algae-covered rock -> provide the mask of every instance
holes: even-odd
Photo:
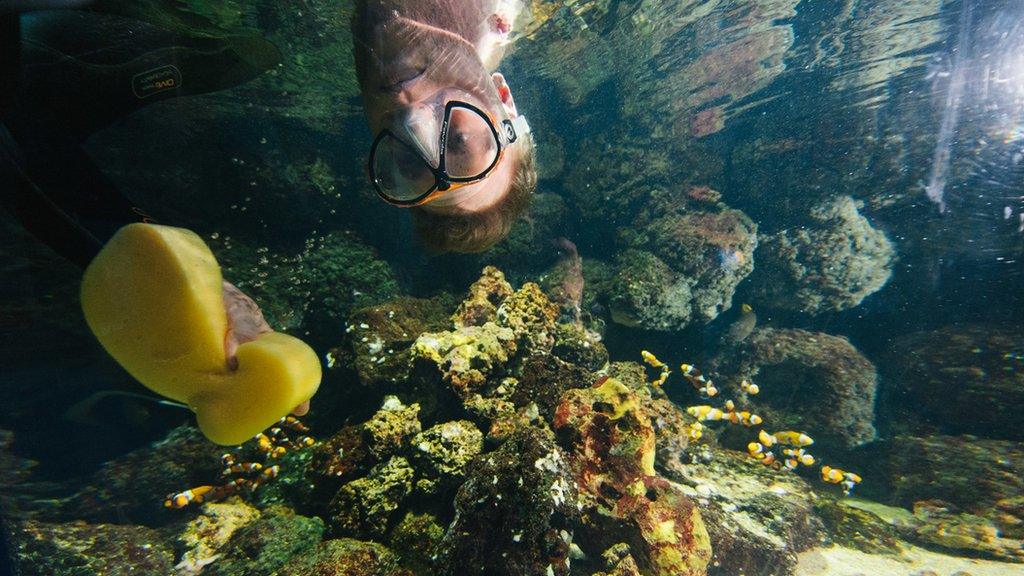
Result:
[[[379,537],[385,534],[391,521],[405,498],[412,492],[415,473],[406,458],[395,455],[385,462],[373,467],[366,476],[351,481],[342,486],[335,495],[329,506],[331,516],[330,524],[336,533],[354,535],[362,537]]]
[[[629,556],[613,566],[609,571],[597,572],[592,576],[642,576],[637,565],[635,560],[630,556]]]
[[[623,326],[667,331],[682,329],[692,321],[693,315],[691,284],[674,271],[655,255],[645,251],[627,250],[617,256],[617,274],[609,292],[610,319]]]
[[[685,203],[664,207],[665,199],[651,205],[636,223],[637,229],[622,233],[630,246],[654,254],[689,286],[691,315],[693,320],[703,322],[711,321],[730,308],[737,285],[750,274],[754,267],[754,254],[757,247],[757,225],[744,213],[719,203],[695,202],[687,194]]]
[[[873,513],[858,507],[848,505],[841,500],[824,498],[815,504],[815,512],[834,542],[847,547],[869,553],[888,554],[898,553],[900,549],[897,529]]]
[[[991,438],[1022,440],[1024,436],[1024,337],[1020,329],[983,325],[956,325],[930,331],[917,332],[899,337],[891,348],[885,366],[891,371],[895,389],[890,393],[894,407],[914,411],[927,423],[947,433],[969,433]]]
[[[597,371],[607,364],[609,360],[608,351],[597,335],[579,326],[572,324],[561,323],[555,326],[554,337],[554,344],[551,351],[552,355],[564,361],[592,371]]]
[[[276,576],[413,576],[413,573],[401,567],[398,555],[383,545],[346,538],[323,541],[310,551],[294,558],[277,572]]]
[[[757,300],[767,306],[813,314],[850,309],[860,304],[865,298],[881,289],[890,278],[895,257],[894,247],[883,232],[877,229],[859,212],[857,203],[850,197],[844,196],[823,203],[810,210],[807,225],[763,237],[756,255],[758,262],[757,272],[752,279]]]
[[[344,426],[336,433],[329,437],[318,442],[312,449],[313,455],[309,470],[317,484],[322,484],[329,479],[348,480],[355,477],[369,469],[375,461],[364,439],[362,426]]]
[[[685,412],[676,404],[667,398],[663,397],[656,397],[645,401],[645,405],[650,417],[656,440],[656,462],[678,462],[692,458],[695,446],[691,435],[692,425],[696,424],[697,420]],[[710,429],[702,428],[700,437],[704,443],[708,443],[713,434]]]
[[[193,426],[182,426],[171,431],[165,439],[148,447],[137,450],[111,461],[84,483],[76,495],[64,504],[65,512],[71,517],[100,522],[119,522],[130,521],[152,526],[160,525],[175,519],[180,515],[163,507],[163,497],[168,494],[177,493],[190,487],[206,484],[220,472],[222,448],[210,442]]]
[[[238,529],[221,550],[219,557],[201,573],[211,576],[264,576],[272,573],[293,558],[310,550],[319,542],[324,530],[323,521],[318,518],[308,518],[296,514],[285,506],[273,506],[264,510],[260,518]]]
[[[497,311],[497,323],[501,326],[510,328],[516,336],[519,352],[525,355],[548,353],[554,342],[554,330],[558,314],[558,307],[548,299],[537,284],[531,282],[525,284],[502,302]]]
[[[658,464],[658,470],[668,478],[685,486],[685,493],[695,501],[707,527],[713,555],[708,570],[709,576],[732,576],[741,573],[751,576],[775,576],[793,574],[797,561],[797,554],[818,544],[823,539],[823,525],[814,512],[812,488],[798,475],[769,469],[740,453],[709,448],[705,453],[692,461],[667,460]]]
[[[416,483],[417,489],[428,494],[436,492],[439,488],[456,486],[466,477],[468,463],[483,451],[483,434],[470,421],[459,420],[438,424],[418,434],[412,441],[412,462],[420,477]]]
[[[419,404],[405,405],[395,396],[387,396],[381,408],[362,426],[366,447],[375,458],[381,460],[404,449],[408,445],[410,440],[423,429],[418,417],[420,409]]]
[[[744,377],[758,384],[760,391],[757,397],[758,411],[775,430],[800,429],[817,440],[849,448],[875,440],[874,418],[877,377],[875,366],[844,337],[801,330],[764,328],[756,330],[735,348],[727,350],[713,362],[719,372],[728,376],[727,380],[738,382]]]
[[[981,439],[967,436],[930,435],[926,437],[896,436],[890,444],[888,468],[892,502],[907,507],[918,501],[939,500],[951,503],[962,510],[982,515],[988,515],[1000,501],[1024,494],[1024,448],[1017,442]],[[951,466],[950,457],[955,454],[956,464]]]
[[[355,355],[354,366],[362,384],[370,386],[395,386],[400,384],[408,377],[411,365],[409,349],[418,336],[423,333],[444,330],[451,327],[449,318],[451,303],[444,296],[429,299],[409,298],[399,298],[374,306],[355,310],[349,317],[345,328],[351,348]]]
[[[488,322],[495,322],[497,318],[497,311],[502,302],[515,292],[500,270],[492,266],[487,266],[483,270],[480,278],[473,283],[469,288],[467,297],[462,301],[453,315],[452,320],[456,326],[466,327],[471,326],[482,326]]]
[[[220,238],[211,241],[211,247],[221,264],[224,276],[259,303],[269,322],[275,329],[296,329],[315,330],[320,337],[341,330],[348,315],[353,309],[374,305],[395,297],[398,292],[397,281],[389,265],[377,255],[375,250],[352,232],[335,232],[311,239],[296,253],[285,253],[265,247],[252,247],[239,240]]]
[[[178,537],[179,546],[184,549],[179,561],[175,568],[178,574],[192,575],[202,573],[206,566],[216,561],[220,558],[223,549],[235,533],[243,527],[256,521],[260,516],[260,511],[236,498],[225,502],[210,502],[203,505],[199,516],[190,521]]]
[[[616,378],[603,377],[592,388],[568,390],[557,408],[552,424],[568,454],[568,462],[580,494],[582,519],[577,543],[587,557],[598,557],[602,551],[618,542],[628,542],[642,573],[661,575],[705,575],[711,553],[707,530],[693,501],[683,493],[681,487],[657,475],[654,467],[656,442],[654,431],[641,397]]]
[[[10,522],[9,545],[11,567],[15,573],[24,576],[165,576],[174,573],[174,551],[165,542],[165,536],[153,529],[134,525],[90,524],[80,521],[65,523],[26,522]]]
[[[534,406],[530,410],[535,410],[548,421],[552,418],[564,392],[570,389],[585,387],[594,380],[594,372],[579,365],[564,361],[556,356],[533,356],[524,362],[521,377],[517,380],[515,388],[508,397],[517,408]]]
[[[500,371],[502,366],[508,362],[517,349],[516,335],[512,329],[489,322],[483,325],[463,327],[451,332],[425,333],[418,337],[412,348],[413,359],[423,359],[436,364],[441,371],[444,379],[459,395],[467,395],[481,388],[492,372]]]
[[[573,537],[572,521],[577,514],[575,489],[565,458],[548,433],[536,428],[522,428],[516,432],[496,451],[479,456],[469,468],[469,476],[456,495],[456,517],[438,548],[436,573],[440,575],[486,574],[516,576],[524,574],[553,574],[566,576],[569,572],[569,545]]]
[[[958,553],[986,557],[1011,562],[1024,563],[1024,540],[1003,537],[997,525],[989,519],[971,514],[959,512],[954,508],[940,501],[922,501],[914,505],[914,515],[920,524],[915,526],[913,537],[920,544],[940,547]]]
[[[437,517],[427,513],[419,514],[410,511],[395,527],[392,531],[389,538],[389,544],[391,548],[402,552],[402,564],[411,569],[418,575],[432,574],[436,548],[446,533],[446,526],[441,525]]]

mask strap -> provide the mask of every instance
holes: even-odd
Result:
[[[507,119],[502,122],[503,132],[506,144],[512,144],[521,136],[530,133],[531,129],[525,117],[521,115],[510,120]]]

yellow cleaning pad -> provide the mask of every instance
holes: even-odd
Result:
[[[313,350],[299,339],[273,331],[237,347],[237,370],[227,367],[224,342],[229,326],[222,295],[222,278],[219,265],[201,238],[190,230],[142,223],[129,225],[118,231],[88,267],[84,275],[81,298],[86,321],[104,348],[133,376],[152,391],[190,406],[196,413],[200,429],[210,440],[223,445],[239,444],[262,431],[315,394],[321,379],[320,361]]]

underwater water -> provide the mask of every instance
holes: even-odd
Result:
[[[368,1],[177,0],[52,2],[0,2],[0,548],[0,575],[139,575],[1004,576],[1024,574],[1024,4],[1018,0],[529,0],[398,0],[368,3],[437,14],[444,39],[490,29],[505,54],[477,55],[460,39],[415,70],[384,90],[359,84],[385,59],[400,62],[430,42],[396,25],[401,50],[378,45],[353,20]],[[475,71],[501,71],[535,144],[536,190],[485,251],[441,253],[431,247],[431,233],[473,226],[382,203],[368,174],[376,100],[440,69],[455,82]],[[221,277],[253,300],[267,323],[255,321],[249,301],[221,285]],[[520,157],[505,149],[487,182]]]

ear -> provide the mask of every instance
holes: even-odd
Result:
[[[507,84],[504,75],[498,72],[494,72],[491,76],[498,94],[501,102],[510,118],[518,116],[515,102],[510,89]]]

